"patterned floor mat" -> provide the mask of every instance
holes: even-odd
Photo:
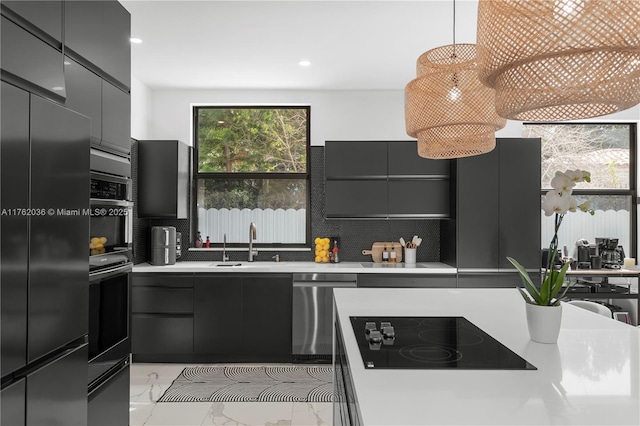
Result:
[[[333,402],[333,370],[331,366],[258,366],[254,367],[240,366],[227,366],[223,367],[186,367],[157,402]]]

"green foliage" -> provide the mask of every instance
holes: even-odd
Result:
[[[516,268],[519,272],[526,291],[521,288],[519,290],[524,300],[528,303],[545,306],[557,306],[565,296],[570,286],[566,287],[562,294],[558,295],[563,285],[566,272],[569,267],[569,263],[564,264],[560,271],[552,270],[548,275],[545,271],[545,277],[539,289],[534,284],[525,268],[514,259],[510,257],[506,257]]]

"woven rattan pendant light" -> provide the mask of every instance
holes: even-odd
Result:
[[[496,92],[480,83],[477,76],[476,46],[472,44],[455,44],[455,2],[454,0],[454,44],[435,48],[424,53],[417,59],[417,78],[408,83],[405,89],[405,123],[407,134],[417,139],[418,153],[421,157],[436,159],[460,158],[487,153],[495,148],[495,131],[505,126],[506,121],[496,114],[494,105]]]
[[[525,121],[556,121],[587,118],[605,115],[626,109],[640,103],[640,0],[479,0],[477,42],[481,82],[496,90],[496,109],[499,115],[506,118]]]

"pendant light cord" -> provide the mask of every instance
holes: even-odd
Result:
[[[455,30],[456,24],[455,18],[456,12],[456,4],[455,0],[453,0],[453,44],[455,47],[456,41],[456,34]]]

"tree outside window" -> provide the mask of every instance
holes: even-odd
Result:
[[[221,242],[225,233],[229,243],[247,243],[249,223],[254,222],[259,227],[256,243],[306,244],[309,231],[309,192],[308,152],[309,142],[309,107],[233,107],[201,106],[194,108],[194,127],[196,135],[195,161],[197,165],[196,180],[196,205],[198,213],[198,229],[204,238],[208,235],[212,242]]]

